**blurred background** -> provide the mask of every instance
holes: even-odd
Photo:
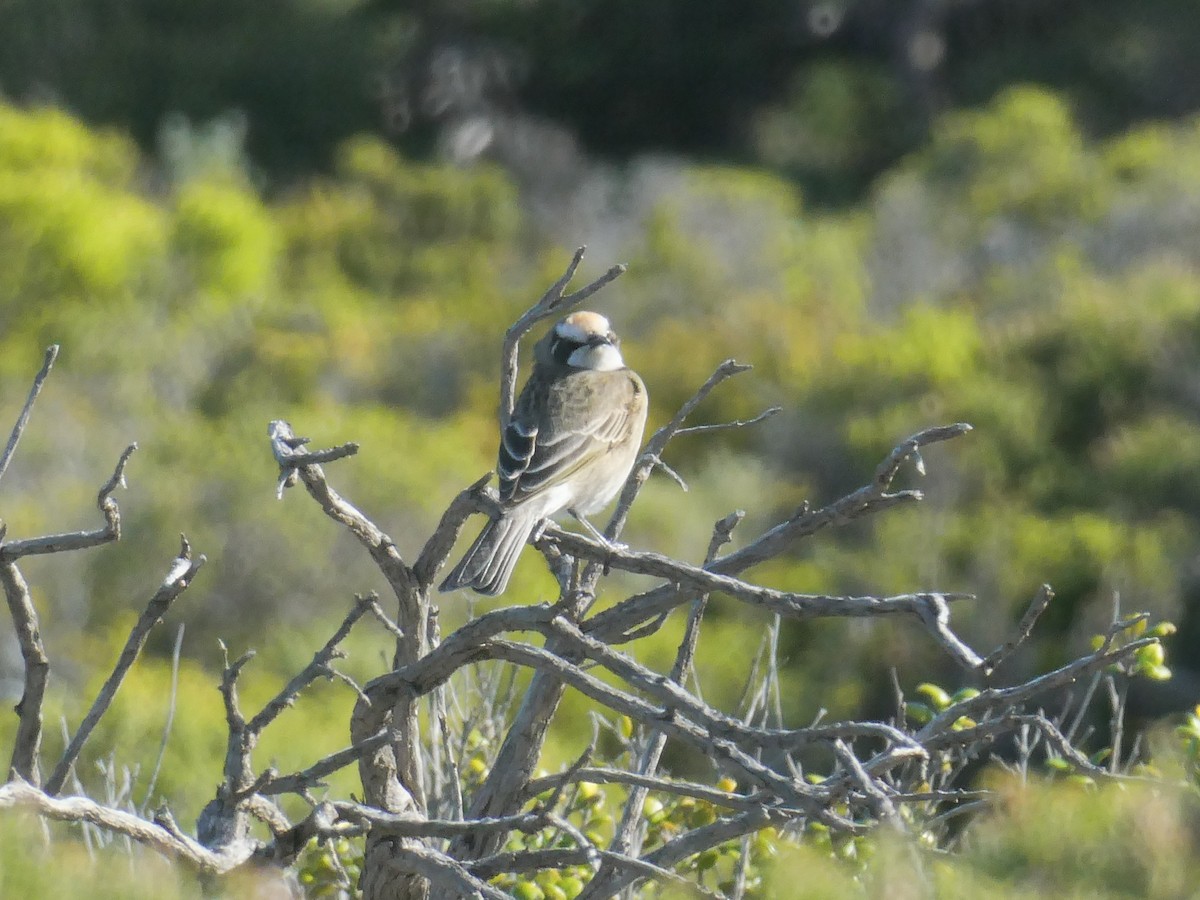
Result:
[[[632,546],[700,560],[714,522],[737,506],[748,511],[736,544],[809,502],[819,506],[864,483],[893,444],[926,426],[968,420],[976,432],[925,454],[929,475],[903,474],[928,500],[809,540],[753,577],[799,592],[972,591],[980,599],[954,607],[963,634],[984,653],[1003,639],[1044,580],[1058,593],[1034,640],[1001,675],[1015,679],[1079,653],[1120,604],[1174,619],[1173,680],[1135,698],[1140,715],[1161,715],[1200,700],[1200,534],[1200,11],[1188,0],[609,0],[258,0],[7,0],[0,8],[0,431],[6,437],[49,343],[63,349],[0,493],[10,539],[99,526],[94,494],[133,440],[119,545],[25,562],[54,670],[47,750],[54,752],[60,715],[73,727],[185,534],[210,561],[157,633],[80,770],[86,784],[99,777],[90,761],[130,769],[130,793],[141,802],[169,706],[172,644],[184,626],[177,719],[157,791],[173,798],[180,819],[196,813],[218,779],[223,738],[217,639],[260,654],[242,678],[248,707],[276,691],[340,622],[357,592],[384,588],[362,551],[297,491],[278,502],[265,424],[284,417],[319,447],[354,439],[360,455],[327,467],[332,483],[387,531],[410,560],[453,495],[494,465],[498,356],[503,329],[560,274],[577,244],[590,246],[580,281],[624,261],[630,271],[588,304],[610,316],[649,388],[656,427],[728,356],[756,367],[716,391],[695,422],[747,417],[778,403],[785,412],[756,428],[678,439],[666,456],[691,489],[653,478],[624,534]],[[916,626],[896,620],[784,625],[787,720],[888,712],[894,666],[904,687],[963,678]],[[346,744],[353,692],[340,683],[316,690],[267,732],[257,759],[286,769]],[[718,601],[701,637],[701,683],[710,702],[734,706],[768,620]],[[389,665],[389,637],[361,625],[344,669],[364,680]],[[528,552],[504,602],[546,600],[554,590],[541,559]],[[21,662],[8,624],[0,627],[0,691],[7,705],[20,696]],[[576,698],[547,762],[578,751],[590,730]],[[674,621],[640,652],[663,666],[683,625]],[[444,597],[443,627],[464,619],[472,600]],[[602,604],[646,583],[613,577]]]

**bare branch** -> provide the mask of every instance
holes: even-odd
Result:
[[[426,543],[412,569],[418,584],[423,590],[428,588],[438,571],[444,564],[469,516],[480,509],[485,487],[494,475],[489,471],[454,499],[443,514],[437,527]]]
[[[528,783],[525,793],[526,798],[535,797],[545,791],[574,782],[586,782],[624,784],[645,788],[649,791],[707,801],[715,805],[737,810],[757,809],[770,801],[766,793],[739,794],[696,783],[680,781],[659,776],[653,776],[605,767],[585,767],[574,772],[568,771],[535,779]]]
[[[1028,681],[1008,688],[986,688],[973,697],[961,701],[941,711],[914,736],[916,741],[927,748],[962,742],[955,736],[962,737],[964,730],[954,731],[951,726],[963,717],[976,717],[991,709],[1012,709],[1036,696],[1072,683],[1079,677],[1132,657],[1139,648],[1158,642],[1157,637],[1145,637],[1111,649],[1101,648],[1095,652]]]
[[[38,618],[27,584],[14,563],[0,563],[0,577],[24,663],[24,687],[21,700],[15,708],[19,722],[9,769],[10,777],[15,776],[34,783],[40,779],[39,756],[42,733],[44,695],[49,672],[49,661],[41,640]]]
[[[220,689],[224,705],[228,733],[223,768],[224,781],[219,785],[215,797],[202,810],[197,823],[197,833],[202,845],[224,852],[231,852],[250,843],[247,798],[257,786],[251,765],[251,754],[258,736],[248,731],[246,720],[241,710],[237,690],[237,681],[242,669],[256,656],[252,649],[230,664],[226,645],[219,641],[224,663]]]
[[[125,678],[141,651],[151,630],[160,622],[178,596],[187,588],[195,574],[207,559],[203,554],[193,559],[190,546],[185,538],[181,536],[181,549],[167,576],[146,606],[130,633],[114,667],[45,786],[46,793],[56,795],[60,792],[70,770],[91,733],[111,704]]]
[[[404,634],[397,624],[390,619],[383,611],[378,602],[373,600],[369,604],[369,609],[375,619],[390,635],[398,640],[403,638]]]
[[[1011,637],[980,661],[978,666],[985,676],[990,676],[1031,634],[1038,620],[1053,599],[1054,593],[1049,584],[1042,584]]]
[[[718,765],[745,779],[772,791],[787,803],[815,812],[817,791],[804,784],[783,776],[759,762],[726,737],[710,734],[686,719],[668,716],[667,710],[659,709],[633,696],[612,687],[544,649],[498,639],[489,642],[487,650],[489,656],[537,669],[552,672],[558,679],[609,708],[643,722],[649,722],[714,759]]]
[[[285,489],[296,484],[299,471],[302,467],[333,461],[355,455],[360,447],[357,443],[349,442],[321,451],[310,452],[303,450],[304,445],[310,442],[309,438],[296,436],[287,422],[279,420],[269,423],[268,434],[271,441],[273,454],[280,467],[280,474],[277,485],[276,498],[281,499]]]
[[[223,768],[226,780],[224,786],[226,799],[231,799],[242,792],[252,782],[252,772],[250,762],[250,753],[257,735],[248,734],[244,715],[241,711],[237,688],[237,681],[243,668],[256,656],[255,651],[249,650],[232,663],[229,662],[226,646],[220,642],[224,663],[220,689],[224,705],[228,734],[226,755]]]
[[[295,439],[290,424],[276,419],[269,424],[268,433],[275,456],[282,467],[295,472],[305,485],[308,492],[330,518],[347,528],[366,549],[392,588],[401,606],[405,622],[419,623],[424,621],[414,589],[416,579],[400,555],[393,541],[370,520],[329,486],[320,466],[308,464],[294,466],[295,455],[287,445]],[[424,628],[405,631],[406,656],[415,659],[418,654]]]
[[[752,366],[728,359],[721,363],[709,378],[679,409],[670,421],[658,429],[646,444],[619,497],[615,511],[604,535],[612,541],[623,528],[631,506],[655,467],[661,463],[662,455],[671,439],[679,432],[687,418],[716,387],[727,379],[751,370]]]
[[[887,493],[903,462],[922,447],[955,438],[973,430],[969,424],[959,423],[931,428],[914,435],[897,445],[880,464],[871,482],[848,495],[814,512],[802,509],[798,515],[774,527],[743,548],[714,561],[712,569],[723,574],[736,574],[775,556],[797,539],[810,535],[832,524],[845,524],[866,513],[875,512],[894,502],[905,502],[922,499],[919,492]]]
[[[361,617],[377,604],[377,596],[372,594],[365,596],[357,596],[355,606],[351,609],[337,629],[304,669],[290,680],[287,685],[254,716],[246,726],[246,732],[254,739],[287,708],[291,707],[304,689],[319,677],[326,675],[330,662],[342,654],[338,648]]]
[[[317,805],[305,819],[288,829],[274,832],[272,842],[258,851],[257,857],[281,866],[291,865],[304,849],[308,842],[314,838],[321,839],[348,833],[353,833],[352,828],[339,829],[337,810],[331,802],[324,802]]]
[[[55,798],[22,780],[16,780],[0,786],[0,808],[26,807],[47,818],[71,822],[87,822],[146,845],[167,857],[184,863],[202,874],[219,875],[235,869],[250,857],[253,848],[244,847],[233,853],[214,853],[181,833],[177,827],[172,830],[129,813],[107,807],[83,797]]]
[[[661,869],[670,869],[686,859],[726,842],[757,831],[770,825],[782,824],[794,817],[785,812],[762,806],[756,809],[694,829],[644,856],[643,861]],[[645,876],[636,868],[626,868],[616,874],[605,887],[607,892],[603,896],[615,896]]]
[[[868,798],[876,816],[899,830],[903,827],[894,805],[886,792],[875,780],[845,743],[839,739],[832,744],[835,754],[846,770],[848,776]]]
[[[347,528],[366,549],[394,592],[398,606],[398,626],[396,630],[396,665],[403,665],[418,660],[426,650],[430,610],[426,587],[404,561],[391,538],[329,486],[320,465],[291,466],[295,455],[288,443],[297,440],[288,423],[278,420],[269,423],[268,433],[276,459],[280,462],[284,482],[293,473],[330,518]],[[399,698],[394,708],[374,708],[363,698],[357,703],[351,719],[351,738],[357,745],[386,727],[392,734],[392,740],[372,749],[359,758],[359,768],[367,801],[394,813],[411,806],[424,809],[423,769],[417,709],[404,698]],[[390,849],[369,836],[366,852],[373,866]]]
[[[607,567],[667,579],[675,588],[671,591],[657,589],[630,598],[596,615],[585,624],[586,630],[609,641],[616,641],[632,627],[687,601],[689,591],[708,593],[717,591],[790,619],[801,620],[817,617],[857,617],[899,614],[914,615],[943,648],[966,668],[974,669],[981,663],[981,658],[950,630],[947,601],[969,599],[971,595],[932,593],[909,594],[883,598],[793,594],[759,586],[715,572],[715,567],[698,568],[658,554],[605,546],[583,536],[549,524],[538,539],[537,546],[552,546],[564,553],[601,562]]]
[[[961,424],[932,428],[911,437],[896,447],[880,465],[871,483],[815,512],[802,507],[796,515],[771,529],[741,549],[717,558],[704,570],[715,575],[734,576],[781,553],[793,542],[831,525],[848,522],[864,514],[878,511],[899,502],[910,502],[921,498],[918,492],[886,493],[903,461],[922,446],[955,437],[970,431],[970,425]],[[683,583],[691,590],[726,590],[712,582],[699,582],[690,578],[680,583],[679,573],[663,568],[636,570],[670,579],[670,583],[624,601],[590,619],[588,630],[605,641],[619,641],[636,624],[656,616],[688,600]],[[566,550],[595,558],[597,545],[578,536],[547,529],[549,535],[572,542]],[[604,562],[620,569],[621,556],[611,553]]]
[[[703,434],[726,430],[748,427],[766,420],[781,412],[783,408],[779,406],[773,406],[747,420],[734,420],[729,422],[692,426],[681,428],[676,432],[676,436]]]
[[[56,360],[60,347],[56,344],[48,347],[45,353],[42,367],[35,378],[23,408],[12,430],[3,454],[0,458],[0,479],[2,479],[26,427],[33,407],[48,376]]]
[[[451,896],[466,898],[483,898],[487,900],[510,900],[510,896],[473,875],[464,865],[446,854],[410,842],[392,849],[388,865],[394,878],[397,873],[418,875],[451,891]]]
[[[124,469],[130,457],[137,447],[135,443],[128,446],[121,454],[112,475],[100,490],[97,499],[98,506],[105,519],[105,527],[96,530],[58,534],[0,544],[0,563],[13,561],[26,556],[46,554],[92,548],[119,539],[121,522],[118,504],[110,495],[116,487],[124,485]]]
[[[621,818],[609,847],[609,852],[622,855],[640,853],[641,843],[639,835],[642,814],[649,789],[644,786],[635,786],[627,795]],[[699,637],[700,624],[707,605],[708,595],[703,593],[692,603],[683,637],[677,650],[670,677],[675,684],[683,685],[692,666]],[[638,765],[638,774],[651,776],[656,771],[667,742],[666,733],[659,731],[651,736],[641,755]],[[745,515],[737,510],[716,523],[704,562],[710,563],[720,547],[731,540],[733,530]],[[598,890],[613,872],[612,864],[607,864],[594,878]]]
[[[321,779],[356,762],[366,754],[378,749],[396,737],[392,732],[384,729],[357,743],[324,757],[302,771],[286,775],[273,775],[258,785],[257,792],[265,795],[280,794],[299,794],[317,787],[321,787]]]

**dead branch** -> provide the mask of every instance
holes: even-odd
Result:
[[[1011,637],[980,661],[978,668],[988,677],[1019,647],[1029,638],[1038,620],[1053,599],[1054,593],[1048,584],[1042,584]]]
[[[146,820],[136,815],[104,806],[84,797],[56,798],[19,778],[0,786],[0,809],[18,807],[30,809],[47,818],[66,822],[87,822],[146,845],[167,857],[184,863],[201,874],[218,875],[226,873],[241,865],[250,857],[252,850],[248,847],[225,853],[215,853],[180,832]]]
[[[328,755],[302,771],[286,775],[279,775],[268,770],[268,777],[257,788],[257,793],[265,795],[275,795],[285,793],[302,793],[323,786],[321,779],[356,762],[364,755],[378,749],[394,739],[395,735],[385,729],[356,744]]]
[[[245,727],[247,733],[253,740],[286,709],[292,706],[302,691],[319,677],[329,677],[329,663],[345,654],[339,648],[357,622],[377,601],[377,595],[356,596],[356,603],[333,634],[315,654],[309,664],[288,682],[286,686],[255,715]]]
[[[112,673],[105,682],[45,786],[46,793],[53,795],[60,793],[70,770],[77,759],[91,733],[111,704],[130,669],[139,655],[151,630],[160,622],[176,599],[190,584],[195,574],[207,559],[203,554],[193,559],[190,544],[181,535],[181,549],[168,574],[139,617],[128,637]]]
[[[486,504],[484,489],[493,476],[493,472],[488,472],[456,497],[448,507],[435,530],[426,543],[413,567],[414,574],[422,590],[427,590],[450,553],[468,517]]]
[[[113,473],[98,493],[97,503],[105,519],[105,527],[94,531],[54,535],[26,540],[0,543],[0,575],[25,667],[25,681],[22,699],[15,709],[20,719],[9,770],[35,785],[40,779],[39,756],[42,728],[42,709],[49,670],[49,660],[41,640],[37,614],[32,602],[27,584],[14,562],[25,556],[89,548],[119,539],[120,533],[120,513],[116,501],[110,496],[117,486],[124,484],[124,469],[137,444],[131,444],[120,456]],[[38,381],[10,442],[14,449],[28,418],[28,412],[40,389]],[[38,377],[43,380],[56,356],[57,346],[47,351],[46,363]],[[0,542],[4,531],[0,526]]]
[[[56,344],[48,347],[45,353],[42,367],[35,377],[26,401],[11,432],[3,453],[0,457],[0,478],[1,480],[13,456],[26,427],[33,407],[50,372],[57,358],[60,347]]]
[[[797,515],[774,527],[741,549],[714,560],[703,569],[713,575],[736,576],[748,569],[780,554],[796,540],[809,536],[832,524],[843,524],[870,512],[875,512],[897,502],[912,502],[922,498],[918,491],[887,492],[903,461],[922,446],[960,436],[971,430],[970,425],[960,424],[928,429],[911,437],[893,449],[880,465],[872,481],[856,491],[814,512],[802,508]],[[592,617],[588,625],[589,633],[608,642],[620,641],[628,629],[628,620],[645,621],[687,601],[677,596],[682,589],[673,581],[644,594],[633,597]],[[693,582],[690,586],[713,590],[724,590],[714,582]],[[587,550],[574,537],[568,538],[581,553]]]
[[[111,477],[100,489],[97,499],[97,504],[105,520],[104,527],[96,530],[64,533],[17,541],[10,541],[0,544],[0,563],[11,562],[26,556],[46,554],[92,548],[119,539],[121,526],[119,507],[111,495],[117,486],[125,486],[124,469],[130,457],[137,447],[135,443],[129,445],[121,454]]]
[[[24,663],[24,687],[21,700],[15,708],[19,721],[8,774],[36,784],[40,780],[39,759],[42,731],[44,697],[49,671],[49,661],[42,643],[37,614],[32,602],[27,583],[14,563],[2,563],[0,567],[0,577]]]

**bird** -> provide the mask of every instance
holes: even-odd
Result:
[[[535,344],[533,368],[502,431],[498,454],[499,512],[488,523],[460,561],[440,585],[441,592],[467,588],[491,597],[503,593],[524,546],[545,520],[565,510],[601,541],[608,542],[585,518],[607,506],[624,484],[638,455],[648,411],[648,395],[642,379],[624,364],[619,341],[606,317],[593,311],[577,311],[562,318]]]

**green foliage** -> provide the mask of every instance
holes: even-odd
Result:
[[[45,307],[103,303],[118,299],[144,281],[164,246],[162,211],[130,189],[138,158],[132,142],[116,133],[94,133],[58,110],[40,110],[26,113],[0,103],[0,250],[6,262],[0,275],[0,329],[24,334],[46,314]]]
[[[264,289],[276,263],[277,246],[276,227],[259,200],[251,191],[233,184],[193,182],[181,186],[175,198],[174,222],[171,239],[174,248],[199,290],[235,297],[256,293]]]

